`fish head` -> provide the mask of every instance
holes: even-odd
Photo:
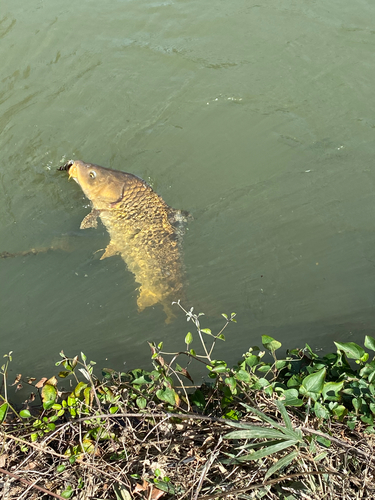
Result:
[[[122,200],[125,191],[131,187],[137,177],[127,173],[76,160],[70,160],[62,169],[68,171],[69,179],[72,178],[80,185],[85,195],[92,203],[95,208],[100,209],[111,207]]]

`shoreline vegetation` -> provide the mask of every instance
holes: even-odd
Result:
[[[262,336],[261,347],[252,346],[234,367],[214,358],[216,342],[225,341],[224,332],[235,320],[235,313],[223,316],[223,328],[216,334],[201,326],[202,313],[197,314],[176,302],[195,331],[186,333],[183,350],[173,353],[164,352],[163,343],[149,343],[153,368],[150,372],[139,368],[123,373],[107,368],[99,369],[82,354],[70,358],[62,352],[56,365],[61,369],[57,377],[24,380],[19,374],[12,385],[29,384],[35,392],[20,408],[14,407],[8,397],[8,370],[13,353],[6,354],[0,371],[2,378],[0,410],[0,496],[6,499],[151,500],[164,499],[210,500],[219,499],[346,499],[375,498],[374,418],[375,414],[375,339],[366,335],[363,347],[351,342],[335,342],[336,351],[320,357],[308,346],[287,351],[284,357],[280,356],[281,343],[269,336]],[[191,375],[195,363],[204,363],[207,369],[207,381],[196,387]],[[272,356],[270,363],[263,360],[267,350]]]

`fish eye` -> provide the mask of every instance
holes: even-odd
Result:
[[[91,178],[95,178],[96,176],[96,172],[95,171],[91,171],[90,170],[89,175]]]

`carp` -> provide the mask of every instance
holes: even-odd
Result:
[[[116,255],[120,255],[140,286],[137,302],[139,312],[158,303],[162,304],[166,316],[166,323],[170,322],[174,316],[171,307],[172,300],[177,300],[182,296],[184,273],[181,252],[182,236],[184,232],[184,225],[189,219],[189,214],[181,210],[176,210],[167,205],[161,197],[144,181],[135,175],[72,159],[58,170],[65,170],[78,183],[86,197],[91,201],[92,210],[82,221],[80,229],[97,228],[97,218],[99,217],[109,233],[110,241],[100,260]]]

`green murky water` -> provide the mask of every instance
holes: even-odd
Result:
[[[1,81],[0,94],[0,251],[11,252],[46,247],[57,240],[69,246],[69,252],[58,251],[0,260],[1,300],[1,354],[14,350],[13,373],[48,374],[61,349],[72,356],[82,350],[100,365],[131,368],[148,360],[147,340],[164,341],[170,350],[179,348],[190,325],[182,315],[168,326],[159,307],[137,314],[135,281],[119,257],[100,261],[98,252],[109,242],[104,229],[79,231],[80,222],[90,209],[78,186],[55,168],[71,157],[130,172],[146,179],[171,206],[188,210],[195,216],[184,239],[184,256],[188,279],[186,304],[206,313],[204,325],[219,328],[221,312],[237,311],[239,324],[231,326],[226,343],[216,353],[234,361],[264,334],[273,335],[290,348],[308,341],[316,348],[331,349],[333,339],[361,341],[365,333],[374,335],[375,273],[375,180],[374,157],[375,3],[368,1],[295,1],[209,0],[79,2],[54,0],[31,2],[12,0],[2,4],[0,26]]]

